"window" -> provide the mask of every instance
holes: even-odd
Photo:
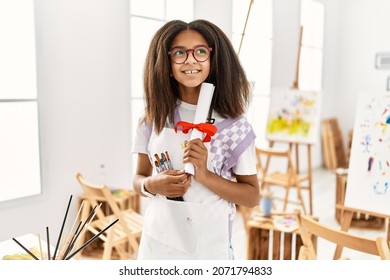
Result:
[[[299,63],[299,89],[304,90],[320,90],[322,87],[322,71],[323,49],[324,25],[324,4],[311,0],[301,0],[301,16],[300,21],[303,29]]]
[[[271,79],[272,48],[273,44],[272,37],[272,0],[255,1],[249,0],[233,0],[233,28],[232,41],[234,46],[239,54],[240,60],[253,87],[253,98],[247,114],[248,119],[251,123],[257,135],[257,144],[263,144],[265,141],[265,131],[267,122],[270,93]],[[250,6],[250,11],[244,36],[242,36],[248,12]],[[242,39],[241,49],[239,47]]]
[[[146,56],[149,46],[151,40],[156,31],[169,20],[178,19],[188,22],[193,20],[193,0],[167,0],[163,1],[147,0],[140,1],[138,0],[130,0],[130,37],[131,45],[130,53],[131,77],[130,75],[131,89],[132,135],[134,135],[137,126],[138,118],[144,108],[143,91],[143,68]],[[135,166],[134,160],[131,166]]]
[[[0,50],[0,130],[1,134],[0,141],[0,202],[27,196],[35,195],[41,193],[40,168],[39,139],[38,128],[38,106],[36,84],[36,64],[34,18],[33,1],[17,0],[0,1],[0,35],[1,39]]]

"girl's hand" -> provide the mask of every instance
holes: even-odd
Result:
[[[145,186],[150,193],[163,195],[169,197],[179,197],[184,195],[188,189],[191,183],[191,177],[187,174],[186,174],[184,170],[167,170],[153,176],[149,177],[145,183]]]
[[[183,163],[192,163],[195,169],[195,173],[194,178],[199,182],[205,185],[208,175],[210,171],[207,168],[208,151],[201,139],[197,138],[188,142],[186,140],[183,157]]]

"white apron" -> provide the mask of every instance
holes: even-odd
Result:
[[[229,243],[228,230],[229,208],[228,202],[210,191],[192,178],[191,185],[184,197],[184,201],[169,200],[164,196],[157,195],[149,199],[144,218],[144,225],[137,259],[228,259],[228,251]],[[189,135],[181,132],[176,133],[172,128],[164,128],[160,134],[156,135],[153,129],[148,146],[150,159],[154,159],[154,153],[159,155],[168,150],[174,169],[183,170],[182,158],[184,153],[181,147],[185,140],[189,140]],[[210,162],[207,167],[211,170]]]

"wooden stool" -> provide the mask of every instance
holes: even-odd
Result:
[[[336,202],[335,217],[338,222],[341,223],[342,210],[340,206],[344,206],[345,196],[347,181],[348,173],[348,169],[338,168],[336,171]],[[385,218],[373,216],[374,215],[363,214],[355,212],[352,219],[351,227],[366,228],[377,229],[383,229],[386,223]]]
[[[291,227],[291,230],[284,230],[278,227],[276,227],[274,221],[281,217],[294,217],[294,214],[282,213],[274,213],[269,217],[265,217],[260,211],[254,210],[254,214],[251,218],[248,223],[247,260],[294,260],[298,259],[299,248],[303,245],[297,226]]]

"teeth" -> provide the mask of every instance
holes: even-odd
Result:
[[[198,70],[188,70],[183,72],[186,74],[192,74],[197,73],[200,71]]]

